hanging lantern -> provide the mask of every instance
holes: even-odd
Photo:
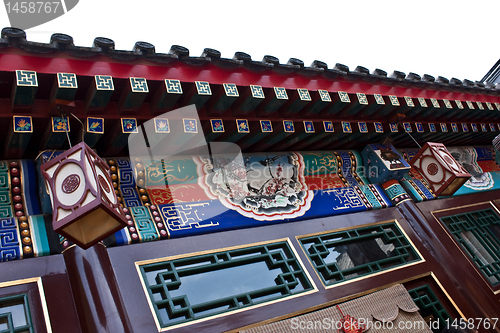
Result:
[[[432,189],[436,195],[448,196],[452,195],[472,176],[456,161],[443,144],[437,143],[427,142],[411,160],[410,165],[416,169],[429,183]]]
[[[115,192],[110,178],[108,165],[93,151],[85,143],[82,142],[42,165],[40,169],[45,179],[52,204],[53,214],[53,229],[57,232],[81,247],[86,249],[126,226],[126,220]]]

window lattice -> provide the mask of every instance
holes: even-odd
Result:
[[[22,295],[17,295],[0,298],[0,333],[33,333],[33,329],[31,319],[28,303],[28,299],[26,294],[20,294]]]
[[[395,223],[389,223],[342,231],[321,235],[303,238],[299,240],[324,283],[330,285],[358,277],[371,274],[419,260],[419,256],[405,236]]]
[[[492,285],[498,285],[500,282],[500,217],[490,208],[484,210],[454,215],[440,218],[440,219],[469,256],[475,264]]]
[[[142,265],[140,267],[141,274],[161,327],[187,322],[289,296],[313,289],[312,285],[287,242],[276,243],[233,250]]]
[[[439,320],[439,326],[433,325],[434,329],[432,330],[438,333],[442,331],[446,325],[448,319],[448,322],[451,318],[450,316],[439,301],[436,296],[428,285],[424,285],[408,291],[416,305],[420,308],[419,312],[424,319],[428,318],[432,315],[432,321]]]

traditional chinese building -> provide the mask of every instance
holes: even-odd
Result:
[[[463,318],[483,318],[470,321],[481,331],[500,331],[497,319],[500,312],[500,164],[491,142],[500,132],[500,91],[490,83],[363,68],[315,61],[309,66],[292,57],[285,63],[270,55],[258,62],[242,51],[227,59],[209,47],[199,56],[190,55],[189,50],[175,44],[167,54],[156,53],[154,45],[138,41],[131,51],[115,50],[112,39],[96,38],[92,47],[75,46],[70,36],[55,33],[48,44],[29,41],[21,29],[3,28],[0,40],[0,128],[3,135],[0,157],[0,332],[288,332],[299,328],[333,331],[329,325],[346,320],[361,329],[368,318],[368,332],[384,331],[377,324],[427,323],[435,333]],[[127,226],[85,251],[53,230],[53,217],[62,211],[53,210],[50,188],[40,168],[82,140],[106,162]],[[54,181],[54,190],[70,194],[80,189],[80,178],[71,174],[62,182]],[[98,217],[85,233],[92,234],[101,224]],[[428,327],[407,327],[403,331],[428,332]]]

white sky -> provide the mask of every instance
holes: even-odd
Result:
[[[116,49],[131,50],[136,41],[144,41],[154,44],[157,52],[167,53],[173,44],[185,46],[190,50],[190,55],[200,56],[205,46],[219,50],[224,58],[232,58],[236,51],[246,52],[259,61],[267,54],[278,57],[281,63],[286,63],[290,57],[300,58],[308,66],[315,60],[325,61],[331,69],[337,62],[348,65],[352,71],[358,65],[366,67],[371,71],[377,67],[391,74],[393,70],[451,78],[480,80],[500,57],[500,44],[497,39],[498,17],[500,10],[500,1],[429,0],[413,1],[404,0],[390,1],[271,1],[215,1],[152,0],[130,1],[80,0],[77,6],[66,14],[52,21],[26,31],[28,40],[49,43],[51,34],[56,32],[71,35],[78,46],[91,46],[95,37],[108,37],[115,41]],[[3,27],[10,26],[5,9],[0,8],[0,22]]]

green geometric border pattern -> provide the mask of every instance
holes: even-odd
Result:
[[[314,289],[314,288],[296,257],[288,242],[284,241],[275,243],[235,249],[219,252],[140,265],[139,269],[159,323],[162,328],[228,312],[258,304],[286,297]],[[242,269],[246,265],[253,265],[252,269],[258,266],[258,270],[254,272],[256,279],[265,274],[271,285],[263,286],[251,291],[239,292],[222,296],[216,295],[213,299],[197,304],[191,304],[192,300],[183,292],[178,291],[183,283],[184,278],[187,287],[190,280],[197,279],[197,286],[203,286],[204,290],[214,292],[206,278],[212,274],[226,274],[223,282],[219,279],[211,283],[223,284],[225,290],[242,290],[238,280],[231,276],[235,270]]]
[[[448,319],[448,323],[451,317],[441,304],[432,290],[428,285],[424,285],[408,291],[408,292],[417,306],[419,307],[420,311],[429,309],[433,314],[434,318],[439,320],[439,325],[440,331],[445,327]]]

